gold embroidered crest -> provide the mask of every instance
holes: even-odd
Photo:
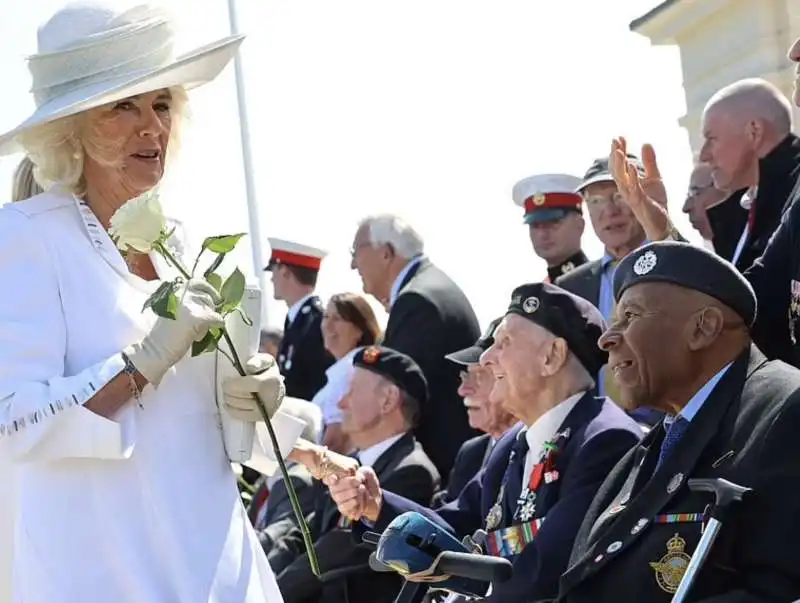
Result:
[[[655,571],[656,579],[659,587],[664,591],[670,594],[675,593],[688,566],[691,558],[685,551],[686,541],[676,533],[666,544],[667,552],[658,562],[650,562],[650,567]]]

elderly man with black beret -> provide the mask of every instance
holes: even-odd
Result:
[[[613,323],[599,340],[619,385],[623,404],[632,407],[650,407],[666,413],[666,418],[613,470],[595,498],[575,542],[568,572],[562,577],[560,603],[670,602],[704,531],[713,494],[693,491],[687,485],[689,478],[722,478],[753,490],[729,510],[710,555],[700,570],[686,600],[707,603],[784,602],[800,600],[800,564],[797,559],[800,523],[800,372],[779,361],[768,361],[751,342],[749,328],[756,319],[756,299],[751,287],[733,265],[706,250],[681,242],[658,242],[643,247],[626,257],[618,266],[613,284],[617,307]]]
[[[593,397],[594,379],[608,357],[596,344],[606,324],[594,305],[549,283],[526,284],[514,290],[508,311],[496,331],[494,344],[485,352],[481,362],[491,367],[497,379],[491,396],[500,396],[505,406],[523,422],[508,432],[495,446],[485,468],[468,483],[456,500],[433,512],[395,493],[370,470],[362,468],[354,478],[332,479],[330,493],[344,515],[363,520],[381,532],[395,516],[409,510],[417,511],[462,538],[483,529],[482,548],[486,554],[510,558],[515,565],[511,581],[493,585],[488,600],[511,603],[556,596],[559,576],[566,570],[572,541],[597,490],[615,464],[642,438],[639,426],[609,399]]]
[[[407,355],[385,347],[371,346],[359,350],[353,357],[354,371],[348,393],[339,403],[343,415],[342,428],[356,448],[358,461],[386,483],[420,505],[429,505],[440,481],[437,469],[413,436],[412,431],[428,398],[427,382],[419,366]],[[285,603],[379,603],[392,601],[402,582],[398,575],[370,572],[368,564],[369,550],[359,547],[351,537],[350,522],[339,513],[336,505],[321,491],[311,527],[322,574],[319,579],[312,572],[306,555],[302,554],[278,575],[278,583]]]

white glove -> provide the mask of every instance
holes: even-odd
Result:
[[[247,376],[236,376],[225,379],[222,384],[223,400],[227,412],[231,417],[248,422],[256,422],[264,419],[252,394],[257,394],[261,398],[270,419],[275,414],[285,395],[285,387],[277,365],[273,357],[262,353],[251,357],[244,366]]]
[[[149,333],[143,340],[128,347],[123,350],[136,368],[153,386],[157,387],[166,372],[186,355],[193,342],[202,339],[210,328],[224,326],[223,317],[217,313],[215,305],[220,299],[215,289],[203,279],[192,279],[176,292],[178,303],[175,320],[159,317]]]

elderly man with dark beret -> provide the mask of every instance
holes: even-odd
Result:
[[[642,438],[639,426],[608,398],[595,398],[591,393],[598,370],[606,363],[606,353],[596,346],[606,324],[594,305],[549,283],[523,285],[513,292],[509,309],[496,331],[494,344],[483,354],[482,363],[492,368],[496,381],[491,396],[500,396],[504,405],[522,421],[495,445],[485,468],[468,483],[457,499],[434,512],[401,496],[368,469],[361,469],[355,477],[332,480],[330,491],[342,514],[368,522],[376,531],[382,531],[393,518],[406,511],[416,511],[462,538],[483,529],[481,543],[484,554],[509,558],[515,566],[511,581],[492,585],[488,600],[509,603],[556,596],[559,576],[566,570],[572,541],[599,486],[620,458]]]
[[[671,602],[707,524],[714,495],[689,489],[689,478],[722,478],[753,490],[729,509],[717,539],[685,600],[705,603],[786,602],[800,600],[800,564],[797,559],[800,522],[800,371],[781,362],[769,361],[751,344],[749,329],[756,317],[756,299],[751,287],[734,266],[710,252],[681,242],[658,242],[643,247],[626,257],[617,268],[613,285],[617,306],[613,323],[600,340],[619,385],[623,405],[652,408],[665,412],[667,417],[612,472],[596,496],[576,539],[567,573],[562,577],[559,603]]]
[[[441,481],[437,469],[413,436],[412,431],[428,399],[427,382],[418,364],[407,355],[386,347],[371,346],[359,350],[353,357],[354,370],[348,393],[339,403],[343,415],[342,429],[357,449],[358,461],[389,486],[420,505],[429,505]],[[403,583],[396,574],[370,572],[368,564],[369,550],[358,546],[351,536],[350,522],[339,513],[336,504],[321,491],[311,527],[322,574],[319,578],[312,573],[306,553],[301,555],[277,576],[284,603],[380,603],[392,601]]]

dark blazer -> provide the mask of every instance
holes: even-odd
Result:
[[[257,535],[273,570],[277,575],[299,555],[304,552],[304,546],[299,526],[292,509],[285,482],[281,479],[274,484],[265,503],[264,527],[256,526]],[[307,522],[311,518],[314,510],[317,491],[313,479],[303,467],[294,466],[289,468],[290,478],[302,510]],[[258,509],[251,509],[251,520],[255,525]],[[267,487],[265,483],[259,487]]]
[[[742,207],[741,200],[746,188],[735,192],[725,200],[707,209],[706,214],[712,233],[712,242],[715,253],[726,260],[731,261],[748,220],[748,211]]]
[[[488,455],[491,438],[487,433],[466,441],[459,450],[445,490],[440,491],[434,498],[433,509],[456,499],[464,487],[480,470],[488,459]]]
[[[800,372],[780,362],[770,362],[753,346],[743,352],[715,387],[657,473],[653,473],[664,435],[663,425],[654,430],[616,466],[596,496],[576,539],[568,570],[561,579],[560,603],[615,603],[623,601],[669,602],[679,577],[661,571],[670,560],[672,568],[685,567],[701,536],[701,523],[685,516],[675,523],[663,523],[663,514],[702,514],[713,499],[709,493],[692,493],[686,485],[688,478],[723,478],[754,490],[753,494],[730,508],[716,542],[691,591],[689,601],[709,603],[792,601],[800,598],[800,565],[795,554],[800,536],[800,437]]]
[[[575,406],[559,428],[559,433],[569,428],[570,433],[555,461],[555,468],[560,477],[554,481],[542,484],[537,492],[534,519],[545,519],[536,537],[514,559],[514,572],[510,581],[494,585],[489,601],[500,603],[525,602],[538,598],[554,597],[557,593],[559,576],[566,570],[573,539],[597,490],[610,471],[629,449],[637,444],[642,436],[639,426],[611,401],[586,394]],[[409,510],[417,511],[460,537],[471,535],[478,529],[486,529],[487,515],[498,499],[502,484],[506,484],[502,501],[503,516],[501,528],[515,524],[513,517],[521,491],[525,456],[514,452],[518,439],[524,437],[523,425],[518,425],[505,434],[497,443],[484,470],[469,482],[456,500],[434,512],[405,499],[386,485],[381,513],[375,531],[381,531],[398,515]]]
[[[602,270],[602,260],[598,259],[585,263],[557,279],[555,284],[570,292],[583,298],[589,301],[597,307],[599,307],[599,302],[601,286]]]
[[[480,335],[479,325],[471,304],[457,284],[424,257],[419,264],[410,270],[390,311],[383,345],[406,354],[416,361],[427,379],[429,391],[429,403],[424,406],[415,435],[445,480],[449,475],[456,455],[463,442],[479,433],[469,427],[467,413],[457,392],[459,384],[459,366],[445,359],[445,355],[473,345]]]
[[[291,325],[286,324],[283,337],[279,348],[277,361],[284,380],[287,395],[310,401],[326,382],[325,370],[333,364],[334,359],[324,348],[321,330],[323,308],[319,297],[311,296],[302,306]]]
[[[367,565],[371,549],[357,545],[348,522],[343,522],[336,506],[325,489],[324,495],[319,497],[314,519],[310,528],[315,538],[315,546],[323,578],[313,576],[306,553],[299,557],[277,576],[278,584],[286,603],[390,603],[402,586],[402,579],[398,574],[372,572]],[[440,480],[436,468],[412,435],[406,434],[377,459],[373,467],[381,483],[400,492],[422,505],[429,505]]]
[[[735,266],[742,271],[751,266],[756,259],[762,255],[770,238],[777,228],[784,213],[788,208],[792,191],[800,173],[800,138],[790,133],[786,138],[759,162],[759,182],[757,194],[754,204],[754,218],[753,229],[745,243],[741,254]],[[745,211],[745,221],[736,232],[732,233],[738,242],[748,218]],[[718,234],[710,220],[715,240]],[[744,192],[739,190],[739,200]],[[724,257],[730,260],[733,254]]]
[[[579,251],[568,258],[564,261],[554,266],[548,266],[547,271],[548,275],[544,281],[554,283],[558,278],[571,272],[576,268],[588,262],[588,258],[581,249]]]

